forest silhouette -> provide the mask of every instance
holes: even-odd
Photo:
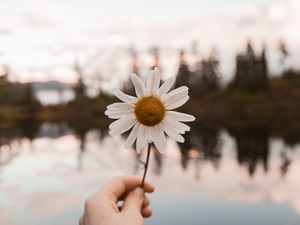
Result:
[[[185,135],[186,143],[179,144],[182,168],[186,169],[191,157],[198,159],[199,164],[203,160],[209,160],[217,170],[221,157],[219,135],[222,129],[226,130],[236,140],[237,148],[237,161],[242,165],[246,166],[250,175],[254,175],[257,165],[261,164],[266,172],[268,171],[269,139],[273,137],[283,139],[287,145],[292,146],[300,142],[300,71],[284,67],[285,62],[289,56],[286,44],[280,40],[278,50],[281,55],[280,63],[283,67],[281,75],[271,76],[268,67],[267,48],[263,47],[258,54],[249,41],[244,50],[238,53],[235,60],[235,70],[233,78],[225,87],[220,84],[221,73],[219,69],[219,63],[218,55],[215,49],[206,57],[200,59],[192,66],[183,49],[178,51],[178,68],[174,88],[183,85],[189,86],[191,99],[180,111],[196,115],[197,121],[191,124],[191,132]],[[91,130],[100,130],[103,137],[107,135],[107,127],[110,122],[103,113],[107,105],[115,101],[115,97],[108,93],[101,92],[95,97],[90,97],[87,93],[88,88],[84,82],[85,74],[79,62],[75,60],[73,69],[78,76],[78,82],[72,87],[76,97],[71,102],[49,106],[44,106],[37,100],[33,88],[33,83],[13,83],[9,81],[10,71],[8,65],[3,68],[4,73],[0,76],[0,146],[6,145],[21,137],[25,137],[32,141],[38,134],[40,126],[44,123],[66,124],[76,135],[81,142],[81,155],[85,150],[85,136]],[[154,63],[151,67],[162,67],[159,49],[154,47],[151,51]],[[138,52],[132,51],[132,71],[140,76]],[[290,164],[290,160],[283,151],[281,172],[284,176]],[[123,85],[123,91],[129,94],[134,94],[134,88],[129,80]],[[156,167],[155,173],[159,174],[163,163],[161,156],[155,156]]]

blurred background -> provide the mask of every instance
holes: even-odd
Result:
[[[0,223],[4,225],[54,225],[76,224],[83,211],[84,200],[114,176],[128,174],[142,174],[145,154],[137,155],[134,149],[124,150],[125,136],[112,137],[107,134],[110,121],[103,114],[106,106],[116,100],[112,95],[114,88],[120,88],[127,93],[135,94],[128,77],[132,71],[145,80],[147,70],[156,66],[161,69],[163,80],[176,75],[176,86],[187,85],[190,89],[191,100],[179,110],[195,115],[197,120],[191,124],[192,130],[185,135],[186,143],[178,144],[169,139],[165,155],[152,152],[148,180],[157,186],[156,193],[151,196],[154,215],[146,221],[146,225],[171,224],[204,225],[248,225],[253,224],[276,225],[291,225],[300,223],[300,9],[300,0],[213,0],[209,1],[183,0],[146,1],[140,0],[84,0],[0,0]]]

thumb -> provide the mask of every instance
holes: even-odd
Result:
[[[133,190],[133,191],[128,194],[124,201],[123,207],[123,211],[128,211],[140,213],[141,211],[144,199],[144,191],[141,187],[137,187],[137,188]]]

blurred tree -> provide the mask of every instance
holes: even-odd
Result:
[[[236,70],[233,82],[229,86],[230,88],[241,89],[251,91],[263,90],[267,88],[268,84],[268,69],[266,55],[266,47],[263,47],[261,54],[258,56],[256,55],[252,46],[251,42],[248,42],[247,47],[245,52],[237,55],[236,60]]]
[[[76,58],[74,62],[74,64],[73,68],[75,71],[78,77],[78,80],[76,84],[75,85],[74,90],[76,98],[77,99],[81,99],[86,97],[86,89],[85,85],[83,81],[83,73],[82,68],[79,62],[78,58]]]
[[[265,80],[269,79],[268,78],[268,66],[266,52],[266,45],[263,45],[263,47],[261,55],[261,66],[262,78]],[[263,80],[262,82],[264,82]]]
[[[279,45],[278,45],[281,58],[280,57],[280,62],[282,66],[283,70],[283,77],[291,83],[291,84],[296,85],[298,86],[300,83],[300,71],[298,71],[292,68],[289,68],[286,63],[288,58],[290,54],[286,43],[283,39],[280,39],[279,41]]]
[[[138,54],[135,48],[133,47],[132,46],[129,50],[130,55],[132,60],[131,72],[136,74],[136,75],[140,76],[140,74],[139,69],[140,71],[139,64],[139,59]],[[128,79],[124,84],[122,91],[128,94],[133,95],[135,94],[135,90],[133,85],[130,79]]]
[[[152,47],[150,50],[150,54],[152,54],[153,58],[153,66],[152,64],[151,69],[155,69],[153,68],[157,67],[161,69],[161,65],[160,56],[159,48],[157,47]]]
[[[7,89],[9,85],[9,83],[8,78],[10,73],[10,69],[9,66],[5,65],[2,68],[2,72],[0,74],[0,103],[7,100],[6,97],[7,99]]]
[[[3,70],[1,74],[0,72],[0,83],[6,83],[8,82],[8,78],[10,73],[10,69],[8,65],[3,65],[2,71]]]
[[[284,66],[285,62],[289,55],[288,49],[286,43],[283,39],[280,39],[279,42],[278,46],[279,48],[281,59],[280,57],[280,62],[284,68]]]
[[[216,49],[213,49],[210,55],[207,59],[202,60],[201,64],[200,75],[204,92],[209,91],[213,91],[218,89],[219,87],[219,70],[218,72],[219,62],[218,57]]]
[[[40,104],[38,100],[36,99],[33,88],[31,83],[29,83],[25,84],[25,85],[23,97],[21,101],[21,104],[25,106],[26,106],[32,110],[35,110],[36,107],[40,106]]]
[[[189,67],[187,63],[185,58],[185,54],[184,50],[180,50],[179,55],[179,67],[176,78],[175,84],[175,88],[185,85],[188,86],[190,86],[190,78],[192,75],[191,70],[190,72]]]
[[[204,95],[213,91],[219,90],[219,63],[217,51],[216,49],[213,49],[210,54],[208,58],[202,58],[201,60],[199,56],[199,61],[196,63],[195,70],[190,77],[189,81],[190,87],[190,94],[192,98],[199,98]]]

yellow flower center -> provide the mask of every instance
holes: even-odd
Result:
[[[164,105],[160,99],[155,96],[146,96],[148,97],[143,97],[136,103],[135,110],[135,114],[137,118],[138,121],[142,124],[146,126],[154,126],[158,124],[164,119],[166,110]]]

